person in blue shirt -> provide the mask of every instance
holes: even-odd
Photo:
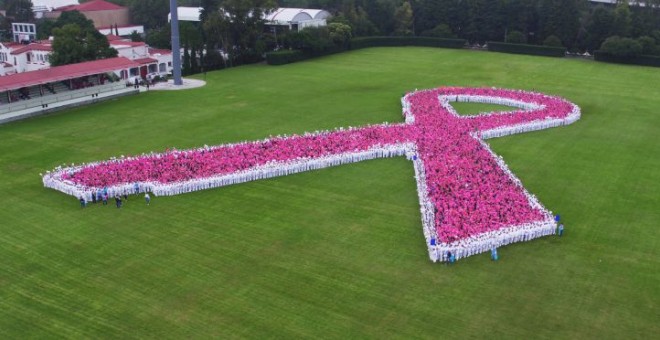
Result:
[[[497,248],[493,247],[492,249],[491,247],[491,260],[496,261],[498,260],[498,257]]]
[[[563,223],[560,223],[558,227],[558,236],[560,237],[562,236],[564,231],[564,227]]]

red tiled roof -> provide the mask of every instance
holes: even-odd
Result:
[[[93,0],[77,5],[73,5],[65,6],[55,9],[55,11],[71,11],[76,10],[82,12],[96,11],[111,10],[123,9],[126,7],[121,6],[102,0]]]
[[[122,40],[116,40],[112,41],[109,41],[109,44],[112,45],[121,45],[134,47],[143,46],[146,44],[143,42],[124,41]]]
[[[3,42],[2,44],[6,47],[11,48],[9,47],[14,47],[18,46],[23,45],[22,43],[14,42]]]
[[[54,67],[45,69],[8,75],[0,78],[0,91],[5,91],[17,89],[24,87],[48,83],[113,71],[136,67],[140,65],[124,57],[118,57],[67,65]]]
[[[141,65],[149,64],[151,63],[155,63],[159,61],[157,59],[149,58],[140,58],[138,59],[134,59],[133,61]]]
[[[144,26],[142,25],[135,25],[131,24],[129,25],[120,25],[116,26],[118,28],[124,28],[137,27]],[[107,26],[97,27],[98,30],[105,29],[114,29],[115,25],[111,25],[113,26]]]
[[[149,48],[148,53],[151,55],[157,54],[166,55],[171,54],[172,52],[171,50],[163,49]]]
[[[116,35],[111,34],[107,34],[109,35],[106,35],[107,40],[110,41],[115,41],[125,39],[121,37]]]
[[[31,51],[52,51],[52,47],[50,45],[38,44],[30,44],[12,51],[11,53],[12,55],[16,55]]]

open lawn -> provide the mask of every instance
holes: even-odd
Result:
[[[312,337],[335,338],[654,338],[660,329],[660,69],[614,65],[586,61],[428,48],[373,48],[280,67],[258,65],[208,73],[206,88],[173,92],[152,92],[0,127],[0,338],[107,338]],[[154,198],[148,208],[140,197],[132,196],[120,211],[111,205],[80,209],[76,199],[42,187],[39,173],[64,163],[104,160],[116,156],[264,138],[275,135],[401,120],[400,96],[406,91],[446,85],[489,86],[535,90],[563,97],[582,106],[583,118],[574,125],[488,141],[547,208],[561,214],[567,228],[564,238],[548,237],[499,249],[500,261],[491,263],[487,254],[470,257],[450,267],[429,262],[422,233],[412,165],[403,158],[372,161],[167,198]],[[475,110],[468,105],[459,109],[467,114]]]

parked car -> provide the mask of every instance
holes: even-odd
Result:
[[[164,76],[158,72],[154,72],[152,73],[148,73],[145,78],[148,81],[151,83],[161,80]]]
[[[142,78],[139,76],[132,76],[128,78],[127,77],[126,82],[127,86],[129,86],[142,83]]]

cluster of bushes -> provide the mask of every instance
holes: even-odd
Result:
[[[518,54],[522,54],[543,56],[556,57],[564,57],[566,52],[566,48],[562,47],[546,46],[535,45],[519,44],[512,43],[492,42],[487,42],[488,50],[491,51]]]
[[[613,36],[606,39],[602,44],[599,51],[595,51],[594,56],[596,60],[600,61],[617,63],[634,64],[649,66],[660,66],[660,46],[653,37],[647,36],[643,36],[636,39],[616,36]]]
[[[266,62],[271,65],[280,65],[299,61],[314,57],[327,55],[347,50],[349,46],[351,37],[351,27],[342,23],[331,23],[327,26],[321,27],[312,27],[296,32],[290,32],[283,38],[283,47],[278,51],[266,53]]]
[[[311,58],[343,51],[372,47],[418,46],[426,47],[463,48],[467,43],[465,39],[442,38],[431,36],[442,31],[442,27],[433,32],[428,32],[428,36],[392,36],[351,38],[350,26],[339,23],[332,23],[328,27],[310,28],[297,32],[290,32],[284,40],[284,49],[276,52],[267,53],[266,58],[268,65],[279,65],[291,63]],[[601,46],[600,50],[594,53],[595,59],[599,61],[656,66],[660,66],[660,46],[654,37],[643,36],[636,39],[613,36],[605,40]],[[491,41],[487,43],[489,51],[508,53],[555,57],[565,57],[566,49],[559,38],[553,35],[549,36],[543,41],[543,45],[532,45],[526,44],[525,35],[517,31],[507,33],[507,43]]]
[[[528,43],[526,35],[519,31],[514,30],[509,32],[508,32],[506,36],[505,43],[514,44],[526,44]],[[565,47],[562,42],[560,38],[555,35],[548,35],[543,41],[541,45],[551,47]],[[536,44],[532,46],[537,46]]]
[[[298,50],[279,50],[281,51],[270,52],[266,54],[266,62],[270,65],[282,65],[296,62],[304,60],[308,58],[302,51]]]

